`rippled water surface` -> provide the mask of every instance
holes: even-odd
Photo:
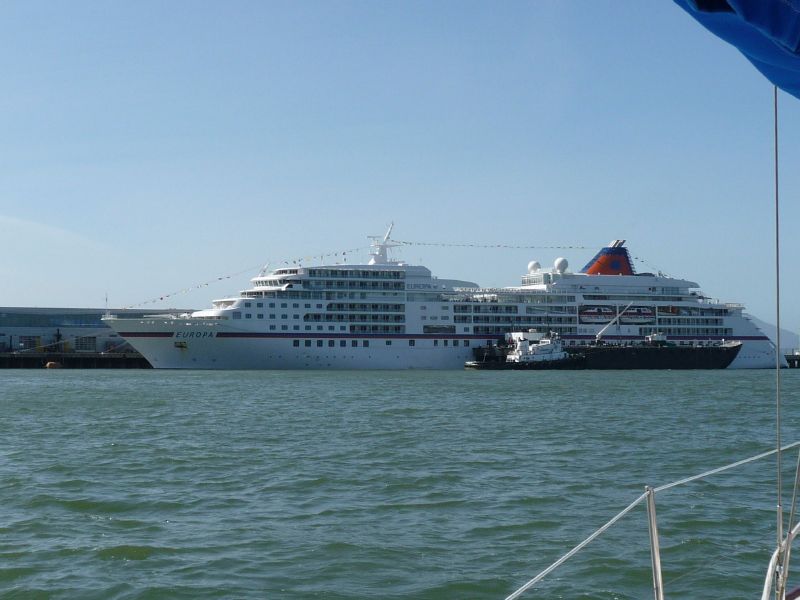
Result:
[[[751,371],[686,372],[312,372],[30,371],[0,371],[0,596],[11,598],[503,598],[571,548],[642,493],[645,484],[659,485],[768,450],[774,445],[774,373]],[[775,459],[770,458],[657,496],[666,595],[683,598],[758,596],[775,536]],[[646,516],[641,506],[523,597],[528,598],[643,598],[652,596]],[[800,372],[784,371],[784,442],[798,440]],[[787,482],[791,483],[796,454],[785,456]]]

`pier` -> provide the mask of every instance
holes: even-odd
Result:
[[[0,354],[0,368],[21,368],[25,369],[46,368],[87,369],[95,368],[108,369],[145,369],[152,368],[149,362],[139,353],[56,352],[6,352]]]

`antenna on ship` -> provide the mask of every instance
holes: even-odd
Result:
[[[368,264],[372,265],[379,264],[385,264],[389,263],[387,250],[391,247],[396,247],[401,244],[390,241],[390,237],[393,227],[393,222],[391,222],[384,236],[368,236],[368,238],[373,240],[372,245],[373,250],[370,254],[371,257]]]

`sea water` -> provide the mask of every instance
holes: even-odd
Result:
[[[643,492],[645,485],[657,486],[772,449],[775,442],[775,373],[770,371],[622,372],[281,372],[9,370],[0,372],[0,598],[344,598],[502,599],[594,531]],[[776,460],[772,457],[655,496],[665,585],[669,598],[757,597],[775,541]],[[652,598],[646,512],[642,505],[530,591],[523,598]],[[783,442],[800,440],[800,371],[783,371]],[[791,488],[797,453],[784,454],[786,488]]]

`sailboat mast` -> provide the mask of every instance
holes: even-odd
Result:
[[[780,242],[779,195],[778,112],[778,99],[777,86],[773,86],[774,140],[774,199],[775,245],[776,317],[776,433],[777,503],[777,535],[778,547],[782,545],[783,537],[782,479],[781,426],[781,330],[780,309]],[[781,578],[781,562],[779,558],[779,578]],[[778,590],[783,589],[782,581],[778,583]]]

